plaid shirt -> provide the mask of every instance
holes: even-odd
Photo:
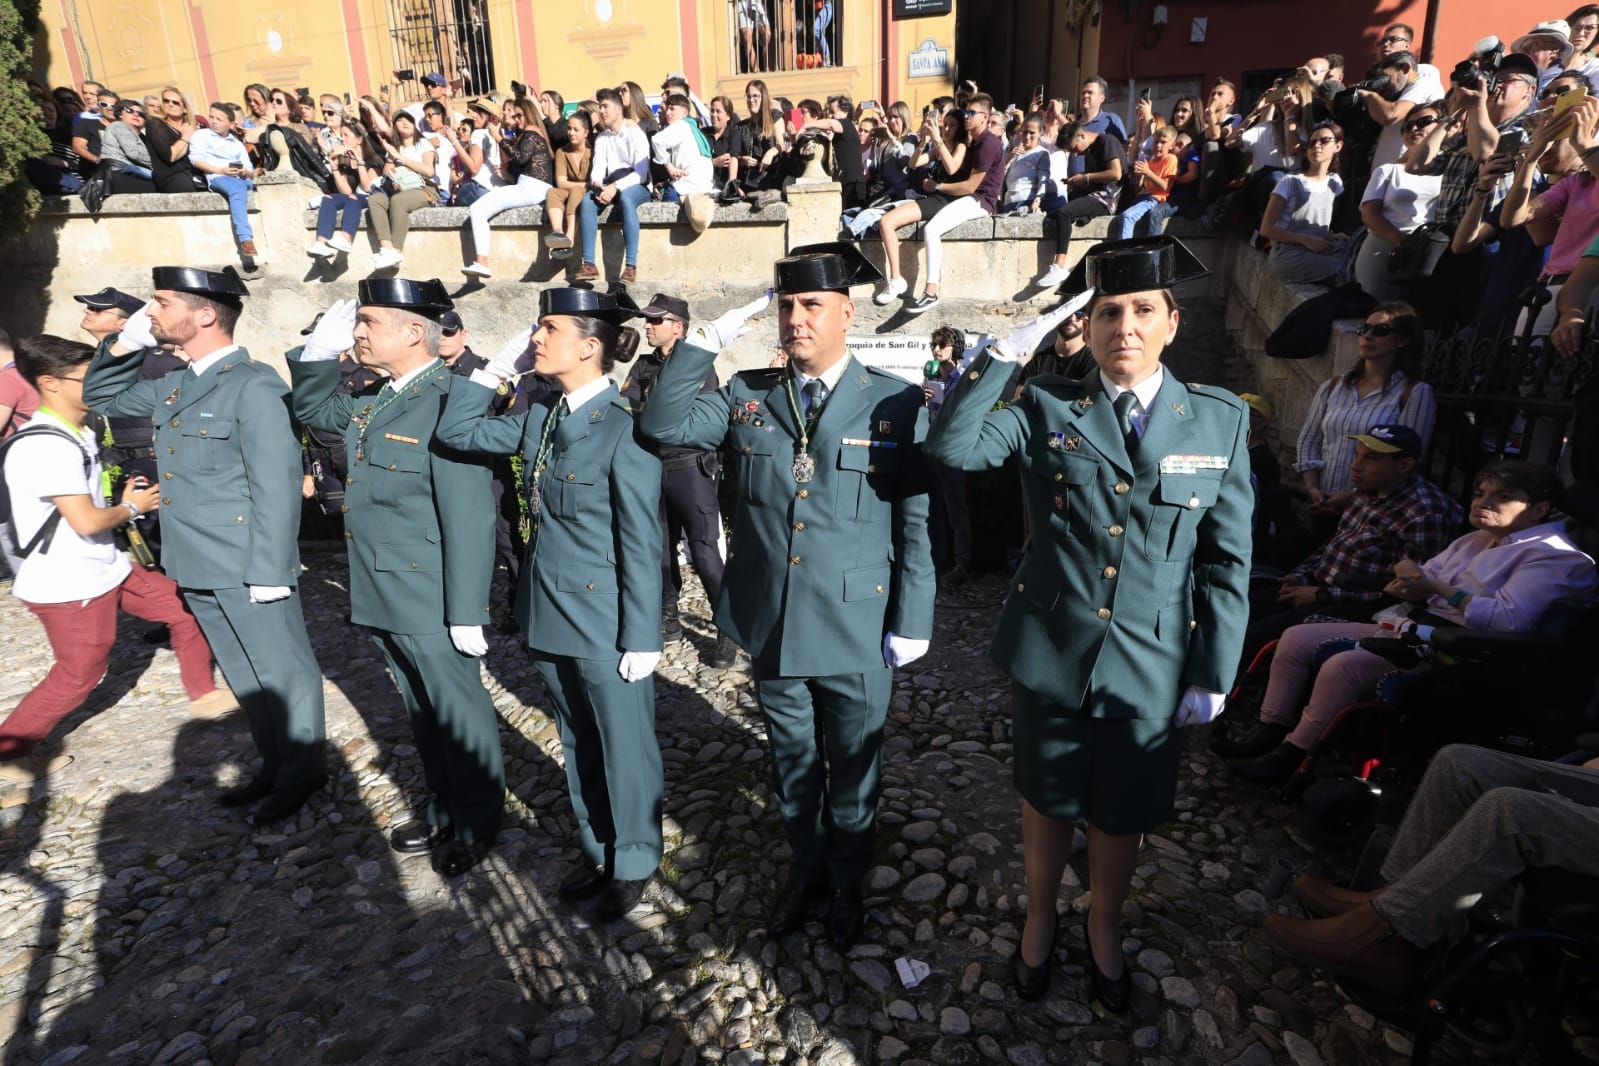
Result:
[[[1466,133],[1460,132],[1443,141],[1437,156],[1423,173],[1442,176],[1440,191],[1433,205],[1431,221],[1454,229],[1465,215],[1481,167],[1470,150]],[[1513,178],[1513,170],[1502,175],[1484,206],[1485,214],[1493,210],[1506,196]],[[1522,112],[1498,127],[1501,136],[1513,130],[1527,132],[1526,123],[1527,112]]]
[[[1392,566],[1403,557],[1423,563],[1442,552],[1454,538],[1461,520],[1461,507],[1433,484],[1417,474],[1409,483],[1385,496],[1357,494],[1341,518],[1334,535],[1289,575],[1306,583],[1326,588],[1332,601],[1348,602],[1375,601],[1382,598],[1382,589],[1392,577]]]

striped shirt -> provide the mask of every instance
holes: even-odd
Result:
[[[1356,385],[1343,375],[1323,383],[1316,393],[1298,440],[1297,471],[1320,470],[1319,487],[1330,494],[1351,489],[1349,469],[1355,452],[1355,442],[1348,435],[1368,433],[1374,425],[1403,424],[1415,430],[1421,438],[1423,449],[1428,449],[1436,418],[1436,407],[1431,385],[1418,381],[1405,397],[1407,379],[1402,371],[1394,371],[1384,388],[1359,397]]]

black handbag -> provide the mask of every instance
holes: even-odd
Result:
[[[112,166],[109,160],[102,160],[88,180],[84,182],[79,194],[83,202],[91,214],[97,215],[105,199],[111,195],[111,180]]]
[[[1450,246],[1453,230],[1439,223],[1424,223],[1406,235],[1401,242],[1390,254],[1388,274],[1390,282],[1407,283],[1430,278]]]

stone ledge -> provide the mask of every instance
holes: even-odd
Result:
[[[718,205],[713,216],[713,225],[728,226],[759,224],[770,225],[786,223],[789,217],[788,205],[780,203],[755,211],[745,204]],[[411,215],[410,230],[458,230],[468,225],[468,208],[449,206],[420,208]],[[639,206],[640,226],[671,226],[688,224],[681,204],[653,201]],[[516,227],[540,229],[545,223],[545,209],[540,205],[511,209],[493,216],[491,224],[494,228]],[[608,207],[597,214],[600,224],[621,223],[614,207]],[[318,211],[309,208],[305,213],[306,229],[315,229]],[[370,229],[365,213],[361,222]]]
[[[201,215],[228,214],[228,202],[221,194],[210,192],[188,193],[125,193],[107,196],[97,216]],[[40,214],[46,216],[73,216],[96,217],[85,205],[80,196],[45,196]],[[259,212],[258,199],[254,192],[248,198],[248,209],[252,212]]]

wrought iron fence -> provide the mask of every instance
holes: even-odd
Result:
[[[1475,474],[1483,465],[1501,458],[1517,458],[1557,467],[1576,480],[1599,480],[1599,374],[1599,343],[1592,320],[1586,341],[1570,359],[1561,357],[1544,336],[1534,336],[1530,320],[1520,335],[1506,330],[1490,336],[1477,336],[1464,330],[1436,339],[1425,352],[1424,378],[1434,389],[1438,418],[1425,474],[1447,492],[1462,500],[1469,499]]]
[[[496,85],[487,0],[387,0],[393,65],[403,98],[410,100],[426,99],[419,80],[430,71],[442,74],[455,93],[471,97],[491,91]]]
[[[839,65],[842,61],[840,52],[842,0],[729,0],[728,11],[734,68],[739,74],[810,69]]]

